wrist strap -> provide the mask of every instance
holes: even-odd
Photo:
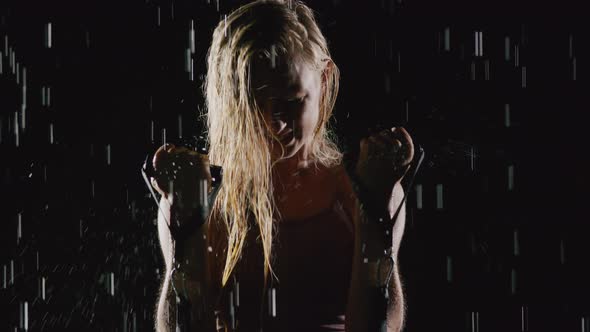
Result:
[[[417,154],[407,173],[411,176],[406,178],[407,185],[401,187],[409,188],[404,191],[404,195],[392,219],[386,207],[381,207],[376,205],[369,191],[362,183],[354,171],[350,171],[351,167],[348,167],[348,174],[360,204],[361,213],[365,215],[366,219],[367,232],[373,233],[367,235],[380,236],[380,232],[384,238],[385,246],[377,247],[373,246],[369,243],[366,249],[366,238],[363,244],[363,255],[370,261],[379,261],[384,257],[391,256],[392,244],[392,240],[391,231],[396,220],[407,197],[406,193],[412,186],[418,170],[424,158],[424,149],[419,145],[417,145]]]

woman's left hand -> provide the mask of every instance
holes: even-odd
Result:
[[[412,139],[408,132],[402,127],[394,127],[391,129],[386,129],[361,140],[359,158],[356,167],[356,174],[364,186],[374,198],[377,204],[380,204],[386,208],[391,197],[394,186],[400,182],[407,172],[414,157],[414,147]]]

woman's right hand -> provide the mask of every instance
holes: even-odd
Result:
[[[152,185],[170,205],[170,212],[180,216],[180,220],[184,222],[187,218],[183,218],[183,216],[192,216],[198,207],[208,209],[208,195],[211,189],[212,178],[210,172],[210,167],[208,155],[199,153],[184,147],[177,147],[172,144],[166,144],[161,147],[155,152],[153,160],[153,167],[155,171],[155,176],[150,179]]]

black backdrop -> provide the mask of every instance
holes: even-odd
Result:
[[[315,10],[341,72],[341,89],[333,120],[343,150],[354,154],[360,136],[368,126],[404,125],[426,152],[426,158],[409,196],[407,228],[399,260],[408,306],[407,331],[588,331],[590,318],[585,203],[588,182],[584,115],[587,109],[587,27],[582,4],[493,1],[336,0],[307,2]],[[163,263],[157,243],[155,206],[138,171],[147,153],[166,141],[176,142],[201,132],[196,115],[204,100],[200,90],[207,49],[215,22],[244,1],[184,0],[75,1],[41,2],[12,0],[0,4],[0,157],[1,209],[0,294],[2,331],[147,331],[153,329],[153,311]],[[194,29],[194,51],[190,47],[191,25]]]

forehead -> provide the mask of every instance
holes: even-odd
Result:
[[[302,60],[281,61],[282,59],[277,57],[273,67],[269,60],[263,59],[256,59],[253,64],[251,74],[251,84],[253,92],[258,96],[267,97],[273,97],[288,96],[306,93],[314,88],[319,74],[308,64]]]

